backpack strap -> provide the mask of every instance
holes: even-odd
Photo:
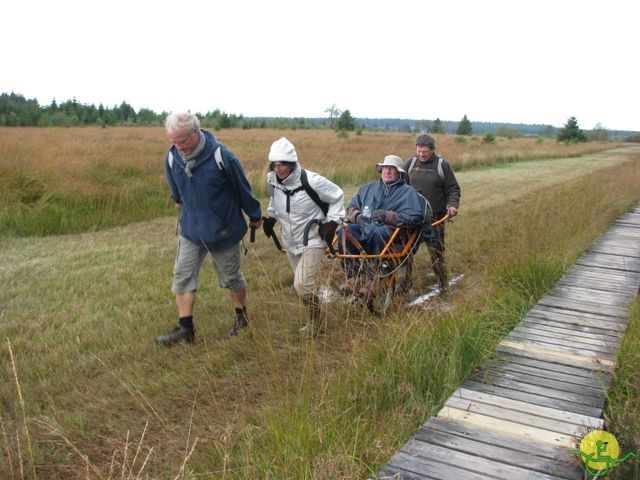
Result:
[[[217,166],[220,171],[224,171],[224,164],[221,152],[221,148],[219,144],[214,152],[214,158]]]
[[[214,160],[217,167],[224,175],[226,179],[229,184],[235,198],[238,204],[238,208],[241,208],[241,199],[236,182],[236,180],[234,177],[225,167],[224,161],[221,152],[221,147],[219,144],[214,151]]]
[[[438,159],[437,171],[439,176],[443,181],[445,180],[445,176],[443,170],[443,161],[444,161],[443,157],[439,156]]]
[[[325,216],[327,215],[329,208],[329,203],[324,202],[320,199],[317,193],[310,185],[308,181],[306,169],[301,168],[300,176],[300,180],[302,185],[294,189],[290,190],[286,189],[281,189],[286,196],[287,201],[286,204],[286,212],[289,213],[290,211],[290,198],[296,193],[300,191],[304,190],[307,194],[314,202],[321,209]]]
[[[311,199],[315,202],[325,215],[326,216],[328,212],[329,208],[329,204],[321,200],[318,195],[316,191],[312,189],[308,181],[306,169],[301,168],[301,173],[300,178],[302,186]]]
[[[445,177],[443,169],[443,164],[444,160],[442,156],[438,156],[437,172],[442,181],[444,181]],[[411,162],[407,170],[407,183],[411,184],[410,183],[410,177],[411,173],[415,166],[418,157],[414,155],[411,160]]]
[[[407,170],[407,174],[409,177],[411,173],[415,166],[417,160],[417,156],[415,155],[411,158],[411,162]]]
[[[304,186],[300,186],[292,190],[284,189],[283,187],[282,192],[285,194],[286,198],[286,212],[290,214],[290,198],[296,193],[300,191],[304,190]]]

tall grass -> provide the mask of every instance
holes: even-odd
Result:
[[[173,213],[163,176],[162,160],[169,144],[161,127],[109,128],[0,128],[0,235],[22,236],[60,234],[98,230]],[[320,172],[342,186],[359,185],[376,177],[374,165],[391,152],[407,158],[414,153],[414,138],[412,134],[388,132],[378,133],[367,132],[344,139],[329,130],[239,130],[218,131],[219,139],[235,152],[243,163],[255,192],[261,199],[266,197],[266,159],[271,143],[284,134],[295,143],[302,166]],[[456,143],[451,136],[437,136],[438,151],[446,156],[457,170],[503,162],[511,162],[535,158],[561,158],[609,148],[615,144],[559,144],[554,141],[527,138],[510,140],[501,138],[491,146],[485,145],[475,137],[467,144]]]
[[[573,261],[621,213],[639,201],[640,165],[637,158],[623,163],[607,163],[607,167],[588,165],[582,174],[556,183],[542,175],[535,189],[504,197],[503,169],[495,170],[496,181],[483,184],[488,202],[465,201],[464,192],[473,188],[463,180],[463,208],[457,221],[447,227],[448,257],[452,271],[465,273],[465,283],[446,301],[432,303],[428,309],[407,310],[396,304],[385,318],[372,318],[361,306],[334,302],[326,310],[328,334],[313,342],[302,341],[296,332],[306,318],[291,288],[292,276],[285,258],[261,235],[244,258],[243,269],[249,283],[250,333],[230,341],[224,337],[232,319],[226,293],[217,287],[210,265],[202,272],[196,317],[198,339],[195,345],[160,350],[153,345],[153,337],[175,323],[175,308],[169,289],[175,245],[175,219],[158,219],[109,230],[50,238],[3,238],[0,253],[0,336],[11,340],[12,363],[7,344],[3,344],[0,370],[0,478],[78,479],[93,478],[345,479],[366,478],[377,470],[475,367]],[[427,254],[417,254],[415,284],[420,291],[429,283]],[[342,279],[338,264],[329,261],[325,278],[335,283]],[[23,402],[19,401],[17,377]]]
[[[640,435],[640,379],[638,373],[640,369],[640,299],[636,299],[632,309],[627,331],[619,353],[618,366],[607,400],[607,418],[610,430],[616,437],[620,445],[621,458],[629,452],[634,452],[639,456],[628,460],[612,470],[611,478],[618,480],[640,480]]]
[[[617,216],[639,200],[634,183],[640,173],[638,162],[621,167],[597,180],[585,179],[557,189],[545,190],[511,205],[508,220],[504,216],[502,207],[482,212],[476,219],[464,218],[465,225],[455,230],[467,240],[476,231],[490,240],[475,251],[479,244],[461,245],[457,237],[453,242],[466,258],[465,271],[470,272],[464,297],[456,300],[456,308],[444,313],[437,310],[412,312],[397,311],[382,323],[368,326],[369,341],[363,349],[354,352],[347,368],[323,378],[316,375],[302,376],[297,394],[286,396],[283,404],[269,410],[267,425],[247,438],[240,451],[235,453],[239,475],[227,478],[366,478],[390,457],[428,415],[435,413],[442,403],[483,358],[491,354],[499,340],[514,327],[537,300],[553,286],[579,253]],[[552,222],[547,215],[546,204],[556,205]],[[585,193],[595,204],[585,203]]]

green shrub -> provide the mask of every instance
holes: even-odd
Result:
[[[495,143],[496,137],[491,133],[486,133],[483,137],[483,143],[487,144],[491,144]]]

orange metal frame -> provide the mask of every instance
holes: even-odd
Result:
[[[412,228],[405,226],[396,227],[383,249],[379,254],[370,254],[366,253],[358,241],[348,232],[346,226],[342,230],[342,245],[346,245],[347,235],[352,243],[362,253],[356,254],[352,254],[340,253],[337,248],[334,258],[345,259],[392,259],[405,257],[411,250],[420,233],[419,228],[413,228],[413,231],[405,243],[401,251],[395,252],[389,250],[394,246],[394,241],[403,229]],[[334,244],[336,243],[337,235],[334,239]]]

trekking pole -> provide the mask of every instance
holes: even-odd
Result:
[[[272,239],[275,246],[277,250],[281,252],[286,253],[286,250],[283,249],[276,234],[274,230],[268,231],[265,228],[265,234],[267,237]],[[262,217],[263,221],[267,221],[267,217]],[[263,228],[266,224],[263,223]]]

